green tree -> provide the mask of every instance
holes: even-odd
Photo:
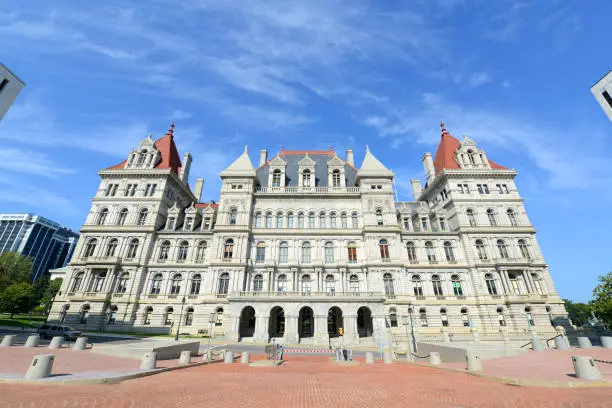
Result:
[[[591,315],[592,307],[588,304],[577,302],[579,303],[575,303],[567,299],[563,299],[569,317],[574,325],[580,327],[585,324],[585,320]]]
[[[612,327],[612,272],[608,272],[607,274],[598,277],[599,284],[593,289],[593,299],[591,303],[596,316],[603,321],[603,322],[608,328]]]
[[[40,304],[42,307],[45,314],[49,313],[53,300],[55,296],[58,292],[61,287],[63,280],[62,278],[58,278],[51,281],[50,282],[45,292],[42,297]]]
[[[0,293],[1,293],[12,284],[23,282],[29,282],[29,278],[32,268],[32,258],[24,256],[17,252],[7,252],[0,254]]]
[[[33,286],[26,282],[18,282],[20,283],[15,283],[7,287],[4,291],[0,292],[0,312],[9,313],[12,320],[14,314],[19,313],[28,313],[35,305],[35,292]]]

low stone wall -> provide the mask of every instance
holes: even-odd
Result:
[[[527,351],[527,349],[519,349],[511,347],[508,348],[501,346],[478,343],[433,343],[417,342],[418,354],[422,356],[434,352],[440,353],[441,362],[460,362],[464,363],[466,360],[466,353],[468,350],[477,352],[482,360],[498,358],[521,354]]]
[[[128,341],[94,344],[92,348],[93,352],[117,356],[128,357],[140,359],[147,353],[156,352],[158,360],[178,359],[183,351],[190,351],[192,356],[199,355],[200,341],[148,341],[150,342],[135,340],[137,341]]]

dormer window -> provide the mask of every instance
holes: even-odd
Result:
[[[280,169],[277,169],[273,171],[272,182],[272,187],[280,187],[281,185],[281,173]]]
[[[474,153],[471,149],[467,151],[469,161],[471,165],[476,165],[474,157]]]
[[[138,160],[137,165],[140,166],[144,165],[146,160],[147,154],[147,150],[143,150],[139,153],[138,158]]]
[[[333,170],[332,177],[332,184],[334,188],[341,187],[341,177],[340,170],[336,169],[337,170]]]
[[[303,183],[303,187],[310,187],[311,185],[311,173],[309,169],[307,169],[303,171],[302,176]]]

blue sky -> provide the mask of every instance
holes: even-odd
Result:
[[[0,0],[0,59],[26,83],[25,89],[0,125],[0,212],[35,212],[76,229],[82,224],[99,181],[97,170],[120,162],[148,132],[159,138],[175,120],[175,135],[180,151],[194,154],[192,177],[205,176],[205,200],[218,198],[219,172],[249,145],[253,163],[257,163],[259,150],[334,148],[342,153],[352,146],[359,164],[368,143],[375,155],[396,173],[400,199],[411,199],[409,178],[423,177],[420,159],[424,151],[436,152],[441,119],[454,136],[470,135],[497,163],[518,169],[517,183],[560,294],[582,302],[589,298],[597,276],[612,270],[609,257],[610,206],[612,202],[612,126],[589,92],[590,86],[612,68],[609,39],[610,1],[549,0],[527,1],[503,0],[326,1],[232,0],[65,1],[61,2]]]

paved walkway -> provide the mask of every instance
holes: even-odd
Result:
[[[112,385],[78,386],[44,386],[0,384],[0,407],[64,407],[68,406],[89,407],[208,407],[212,406],[255,407],[382,407],[386,408],[401,407],[506,407],[510,408],[527,407],[612,407],[612,388],[548,389],[509,386],[465,374],[406,364],[341,366],[331,363],[327,357],[294,357],[283,366],[270,368],[253,368],[240,364],[219,364],[189,368]]]

